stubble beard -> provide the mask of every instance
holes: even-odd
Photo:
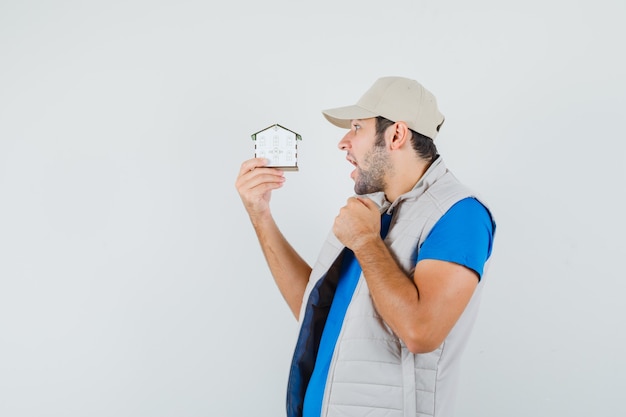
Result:
[[[357,169],[357,175],[354,188],[355,194],[362,195],[383,191],[386,187],[385,175],[391,170],[391,164],[385,146],[374,146],[365,156],[363,162],[367,168],[363,169],[360,165]]]

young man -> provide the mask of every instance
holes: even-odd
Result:
[[[312,269],[284,238],[273,219],[269,204],[272,191],[285,183],[282,170],[265,167],[264,159],[251,159],[242,164],[236,185],[277,285],[300,325],[300,333],[295,350],[288,384],[287,417],[352,416],[452,416],[455,391],[461,355],[477,313],[484,269],[491,253],[495,224],[485,205],[446,168],[433,142],[444,120],[433,95],[415,80],[399,77],[384,77],[377,80],[355,105],[322,111],[327,120],[339,127],[349,129],[338,145],[355,168],[352,174],[355,194],[340,211],[316,263]]]

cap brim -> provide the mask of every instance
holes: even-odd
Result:
[[[349,129],[351,126],[351,120],[366,119],[379,116],[379,115],[370,111],[355,105],[325,110],[322,111],[323,115],[329,122],[338,127]]]

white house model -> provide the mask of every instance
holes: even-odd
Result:
[[[267,158],[269,162],[267,166],[279,168],[284,170],[297,171],[298,169],[297,160],[297,142],[302,139],[300,135],[278,124],[275,124],[267,128],[251,135],[255,145],[255,157],[260,157]]]

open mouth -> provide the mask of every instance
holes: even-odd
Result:
[[[357,173],[358,165],[356,161],[351,155],[347,155],[346,158],[347,161],[355,167],[355,169],[350,173],[350,177],[354,180],[356,181],[356,177]]]

